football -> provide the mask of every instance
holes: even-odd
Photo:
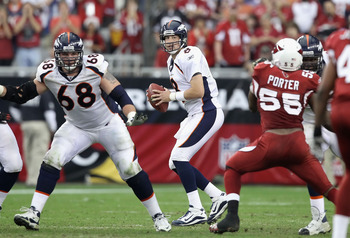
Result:
[[[155,83],[151,83],[148,88],[147,93],[148,100],[152,106],[152,107],[161,112],[166,112],[168,108],[169,103],[168,102],[159,104],[161,105],[156,106],[157,101],[153,101],[151,100],[151,96],[155,94],[153,91],[154,90],[156,90],[165,91],[164,87],[159,85]]]

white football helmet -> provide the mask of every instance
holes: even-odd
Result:
[[[285,38],[280,40],[276,43],[276,44],[272,52],[272,63],[276,66],[282,70],[287,71],[294,71],[299,70],[303,62],[302,49],[300,44],[295,40],[291,38]]]

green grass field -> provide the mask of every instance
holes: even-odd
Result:
[[[184,238],[191,237],[225,237],[229,236],[242,237],[264,237],[268,238],[295,237],[303,237],[298,235],[298,229],[308,224],[311,218],[308,193],[306,187],[298,186],[250,186],[246,185],[242,187],[239,212],[241,223],[239,232],[220,235],[210,233],[206,224],[189,227],[173,227],[171,233],[160,233],[155,231],[152,220],[146,210],[134,195],[127,185],[120,185],[116,184],[100,185],[58,184],[54,192],[49,199],[41,216],[40,231],[28,231],[23,227],[19,227],[14,224],[13,218],[22,206],[29,207],[34,189],[28,188],[21,184],[16,184],[7,197],[3,205],[3,209],[0,214],[0,237],[7,237],[129,237],[180,237]],[[153,186],[163,212],[168,216],[169,222],[181,216],[187,211],[188,203],[183,187],[179,184],[164,184]],[[210,209],[211,201],[204,193],[200,191],[202,202],[208,214]],[[325,203],[330,223],[334,213],[334,205],[327,201]],[[318,236],[325,237],[331,237],[330,233]]]

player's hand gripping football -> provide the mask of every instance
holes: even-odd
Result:
[[[148,118],[148,116],[147,115],[142,113],[138,114],[139,113],[132,111],[134,112],[130,112],[127,117],[128,119],[126,123],[127,126],[135,126],[143,124]]]

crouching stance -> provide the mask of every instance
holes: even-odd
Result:
[[[157,231],[170,231],[171,227],[161,210],[158,203],[148,176],[139,165],[133,142],[126,126],[140,125],[147,120],[147,115],[137,114],[134,105],[118,80],[107,71],[108,64],[102,55],[97,54],[83,55],[83,44],[81,39],[73,33],[66,32],[58,36],[54,44],[55,59],[47,60],[39,65],[34,81],[28,82],[18,87],[8,86],[0,86],[0,97],[18,103],[22,103],[48,90],[53,93],[66,114],[66,121],[56,132],[50,149],[45,156],[41,168],[35,192],[29,209],[23,214],[15,215],[14,220],[17,225],[24,226],[28,229],[38,230],[40,215],[48,198],[53,191],[60,175],[60,169],[77,155],[94,143],[100,143],[106,149],[117,168],[121,177],[132,189],[137,197],[147,209],[154,222],[154,226]],[[116,111],[114,100],[118,103],[127,117],[126,125]]]

